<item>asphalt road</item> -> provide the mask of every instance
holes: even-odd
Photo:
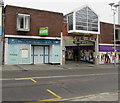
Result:
[[[118,70],[113,68],[108,69],[89,69],[85,68],[87,69],[80,69],[60,70],[43,70],[37,71],[39,70],[31,71],[6,71],[2,72],[3,77],[2,80],[2,97],[3,101],[33,101],[50,100],[55,100],[56,97],[59,100],[63,99],[76,97],[94,94],[101,93],[109,92],[113,92],[118,90]]]

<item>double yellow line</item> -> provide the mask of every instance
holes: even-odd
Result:
[[[49,99],[47,99],[33,102],[25,102],[28,103],[34,103],[47,102],[59,100],[63,97],[61,97],[59,96],[50,90],[48,89],[46,90],[57,98]],[[34,83],[38,82],[32,78],[17,78],[14,80],[30,80],[34,82]]]
[[[34,83],[38,82],[32,78],[17,78],[14,80],[30,80],[34,82]]]
[[[41,100],[33,102],[26,102],[29,103],[36,103],[47,102],[59,100],[63,97],[61,97],[59,96],[50,90],[48,88],[47,91],[56,97],[58,98],[49,99]]]

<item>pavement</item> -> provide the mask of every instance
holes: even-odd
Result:
[[[118,98],[118,92],[105,92],[107,93],[102,93],[89,95],[85,96],[78,97],[66,99],[64,99],[61,101],[117,101],[113,103],[120,103],[119,99]],[[111,103],[112,102],[110,102],[110,103]]]
[[[89,69],[87,68],[92,69],[100,69],[109,68],[107,69],[112,68],[116,68],[116,69],[120,68],[120,66],[118,65],[114,66],[114,64],[106,64],[102,65],[104,64],[99,65],[91,64],[92,63],[78,62],[66,62],[66,64],[62,65],[57,65],[43,64],[33,64],[35,65],[31,64],[26,64],[12,65],[2,65],[0,70],[4,71],[8,70],[6,71],[11,70],[9,71],[14,70],[24,70],[22,71],[31,70],[51,70],[66,69]]]
[[[108,68],[106,69],[112,68],[119,69],[120,67],[119,65],[114,66],[114,64],[110,64],[98,65],[82,62],[66,62],[66,64],[62,65],[55,65],[45,64],[33,65],[29,64],[28,66],[28,64],[24,65],[4,65],[0,66],[0,70],[4,71],[19,70],[25,71],[30,70],[53,70],[68,69],[101,69]],[[116,103],[120,103],[120,101],[118,101],[118,96],[119,92],[117,91],[115,92],[109,93],[111,92],[106,93],[102,93],[85,96],[72,98],[71,98],[63,100],[61,101],[116,101]]]

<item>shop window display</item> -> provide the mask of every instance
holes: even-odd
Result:
[[[116,63],[120,63],[120,52],[116,52],[116,54],[113,52],[100,52],[99,57],[100,55],[99,61],[100,59],[99,64],[105,64],[114,63],[115,59],[115,54],[116,56]]]
[[[83,61],[93,63],[94,61],[94,51],[92,50],[83,50],[85,49],[79,51],[79,58],[78,55],[78,50],[67,50],[66,53],[66,60],[72,60],[79,61]],[[76,53],[76,51],[77,51],[77,52]]]
[[[74,56],[73,58],[74,54],[73,56],[73,50],[69,50],[67,51],[66,52],[66,60],[73,60]]]
[[[93,50],[82,50],[80,51],[81,57],[80,55],[80,60],[88,62],[93,62],[94,61],[93,56],[94,58],[93,53],[94,55]]]

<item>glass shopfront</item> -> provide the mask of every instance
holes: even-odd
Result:
[[[50,63],[55,64],[57,64],[55,63],[60,64],[60,40],[43,39],[33,39],[17,38],[8,38],[8,50],[6,58],[6,62],[8,62],[5,64],[43,64]]]

